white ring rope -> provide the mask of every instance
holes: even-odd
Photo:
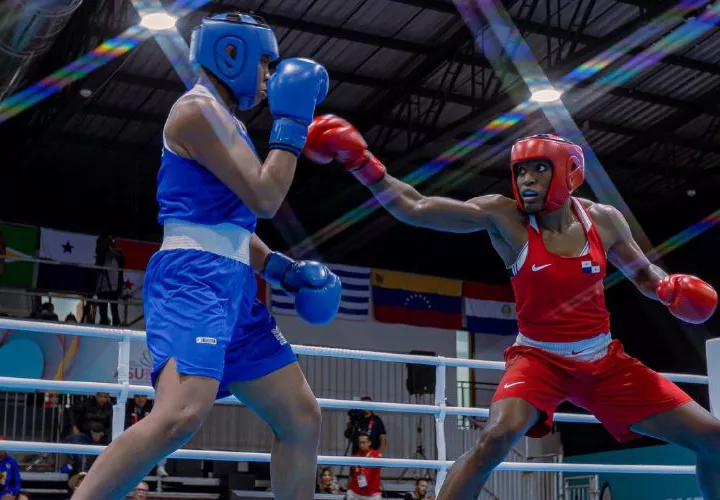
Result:
[[[632,465],[582,464],[558,463],[543,463],[503,462],[496,469],[506,471],[547,472],[603,472],[641,474],[695,474],[695,466]],[[335,466],[357,465],[398,468],[432,469],[449,468],[454,463],[450,461],[378,458],[372,458],[345,456],[318,456],[318,464]],[[32,453],[39,452],[91,455],[98,455],[104,450],[105,446],[79,445],[55,443],[19,441],[3,441],[3,449],[10,451],[28,452]],[[172,453],[168,458],[253,462],[270,462],[270,454],[264,453],[182,449]]]
[[[121,393],[123,385],[114,383],[99,383],[76,381],[63,381],[8,377],[0,377],[0,387],[29,390],[60,391],[66,393],[82,393],[105,392],[116,395]],[[441,405],[410,404],[347,400],[328,399],[318,398],[319,407],[327,409],[357,409],[390,412],[440,415]],[[489,408],[450,407],[443,405],[443,411],[445,415],[463,416],[473,416],[487,419],[489,415]],[[562,413],[557,413],[554,421],[563,422],[588,423],[600,423],[593,415]],[[138,394],[154,396],[154,391],[151,386],[137,385],[128,385],[128,394]],[[217,400],[215,404],[242,405],[234,396]]]
[[[434,366],[463,367],[503,371],[506,363],[499,361],[476,360],[461,358],[452,358],[440,356],[423,356],[333,348],[298,345],[293,345],[293,351],[297,354],[342,358],[430,365]],[[0,329],[49,333],[59,333],[119,340],[144,341],[146,337],[144,331],[125,329],[35,321],[0,318]],[[673,382],[708,385],[708,376],[702,375],[667,373],[660,374]]]
[[[440,489],[446,472],[454,463],[446,460],[444,422],[446,415],[489,417],[489,408],[446,407],[445,371],[447,366],[495,370],[504,370],[505,362],[451,358],[440,356],[422,356],[309,346],[293,345],[296,354],[430,365],[436,367],[435,405],[325,399],[318,399],[319,407],[329,409],[360,409],[434,415],[436,422],[436,437],[439,460],[428,460],[319,456],[317,463],[327,465],[373,465],[383,467],[437,469],[436,492]],[[130,341],[144,341],[146,337],[144,332],[134,330],[0,318],[0,329],[89,336],[119,341],[118,383],[103,383],[0,377],[0,387],[20,389],[87,393],[94,392],[106,392],[125,397],[131,394],[155,395],[152,386],[130,385],[126,376]],[[695,466],[575,464],[557,463],[503,462],[496,470],[538,472],[595,472],[673,474],[695,474]],[[20,441],[3,441],[3,450],[24,452],[51,452],[73,454],[100,454],[104,448],[99,446]],[[270,453],[257,453],[182,449],[168,456],[173,458],[257,462],[270,462]],[[553,418],[557,422],[599,423],[593,415],[558,413]],[[709,381],[707,375],[661,374],[672,381],[707,385]],[[217,401],[218,404],[242,405],[234,396]],[[119,417],[113,424],[114,437],[123,429]],[[117,409],[125,408],[118,402]]]

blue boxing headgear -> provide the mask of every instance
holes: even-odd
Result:
[[[271,61],[278,59],[279,53],[276,38],[271,28],[253,16],[240,13],[225,13],[206,18],[192,33],[190,51],[190,63],[199,65],[211,73],[232,91],[238,102],[240,109],[249,109],[255,104],[258,90],[258,66],[263,56],[269,57]],[[234,54],[228,52],[228,47],[234,48]]]

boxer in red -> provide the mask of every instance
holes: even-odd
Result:
[[[674,316],[689,323],[701,323],[710,318],[717,306],[717,291],[694,275],[668,274],[649,262],[634,240],[624,216],[614,207],[570,196],[584,182],[584,158],[582,148],[554,135],[536,135],[517,141],[511,150],[510,173],[515,200],[499,195],[480,196],[464,202],[442,197],[428,197],[386,173],[384,165],[368,151],[367,145],[354,126],[337,116],[316,117],[309,131],[305,154],[319,164],[339,160],[397,219],[414,226],[459,233],[488,230],[492,244],[508,268],[515,295],[519,331],[515,344],[504,352],[507,368],[494,396],[484,434],[474,446],[455,462],[440,493],[440,500],[476,499],[490,474],[523,435],[539,437],[549,433],[555,407],[567,400],[593,413],[619,442],[647,435],[688,448],[697,454],[697,477],[706,498],[720,500],[720,422],[674,384],[625,353],[620,342],[611,339],[609,317],[605,303],[603,285],[608,260],[620,269],[646,297],[663,302]]]

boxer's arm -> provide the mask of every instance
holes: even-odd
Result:
[[[285,198],[293,179],[298,158],[286,150],[272,149],[262,165],[250,147],[238,132],[234,121],[226,109],[215,100],[203,97],[193,97],[185,99],[176,105],[165,131],[166,140],[175,147],[179,146],[175,152],[199,162],[236,193],[255,215],[262,218],[272,218]]]
[[[271,251],[271,249],[253,232],[250,242],[250,262],[251,266],[257,274],[262,274],[266,260]]]
[[[489,195],[477,197],[467,201],[460,201],[445,197],[431,196],[424,196],[411,186],[387,174],[382,179],[368,186],[380,203],[396,218],[401,221],[413,226],[455,233],[467,233],[494,228],[496,217],[499,211],[514,208],[514,202],[500,195]]]
[[[620,211],[613,207],[603,205],[602,210],[605,228],[614,236],[614,242],[608,250],[608,259],[646,296],[654,300],[659,300],[656,293],[657,284],[668,275],[661,268],[651,263],[642,251],[633,237],[629,226],[625,218]]]

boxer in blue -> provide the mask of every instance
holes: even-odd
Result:
[[[159,221],[164,227],[163,246],[152,258],[146,273],[144,295],[147,342],[155,362],[152,377],[156,392],[154,411],[114,440],[94,464],[73,500],[122,499],[160,459],[182,446],[198,430],[217,397],[233,394],[268,423],[275,434],[271,468],[273,493],[277,499],[313,499],[321,412],[291,349],[265,306],[256,299],[255,272],[295,296],[298,314],[312,324],[328,323],[340,308],[340,279],[318,262],[298,262],[271,250],[254,234],[257,218],[273,218],[289,189],[316,105],[327,96],[329,75],[322,66],[308,59],[282,60],[271,78],[267,65],[279,57],[275,35],[259,18],[234,12],[205,19],[192,35],[191,58],[201,71],[198,83],[175,103],[165,124],[162,160],[158,178]],[[250,109],[267,96],[273,121],[269,155],[261,163],[243,124],[234,115],[235,109]]]

